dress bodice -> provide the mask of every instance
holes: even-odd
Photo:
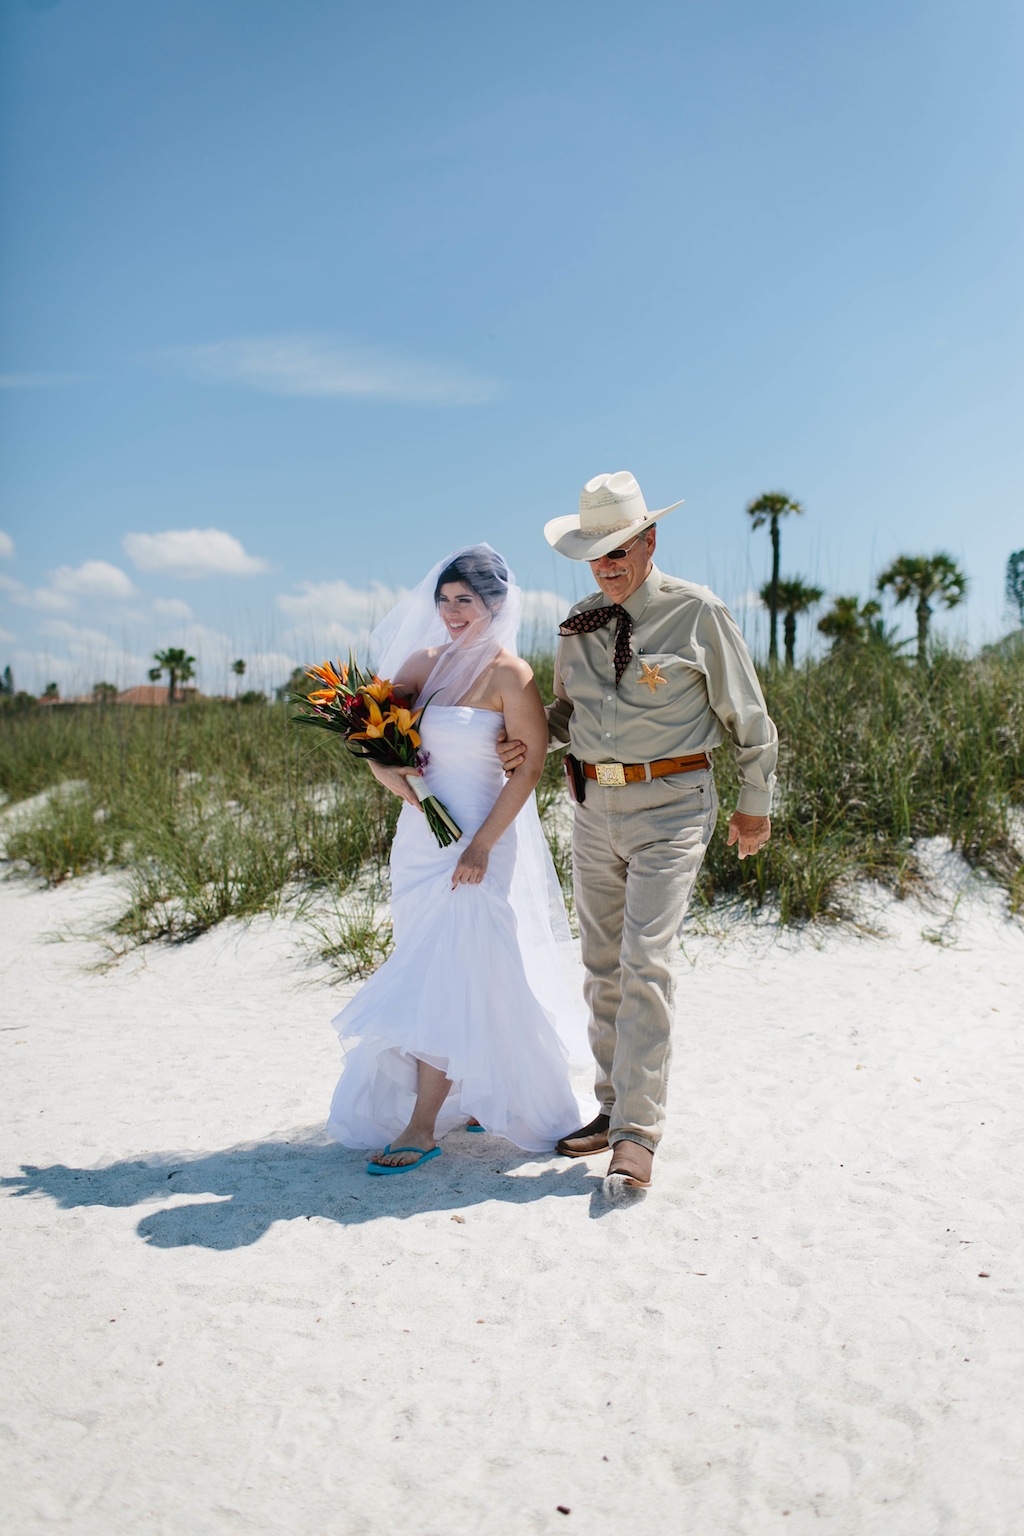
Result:
[[[504,724],[503,716],[498,712],[465,706],[429,705],[421,716],[420,730],[423,752],[428,756],[422,774],[427,788],[443,802],[465,830],[477,827],[489,812],[504,783],[503,770],[495,749],[498,735]]]

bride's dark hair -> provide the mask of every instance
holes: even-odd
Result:
[[[461,551],[442,571],[437,579],[434,595],[435,606],[439,603],[442,585],[458,582],[470,588],[485,604],[493,615],[500,608],[506,599],[509,579],[507,567],[501,557],[492,550],[485,548],[475,548]]]

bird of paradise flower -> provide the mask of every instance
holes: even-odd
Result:
[[[294,723],[315,726],[341,735],[349,751],[385,766],[422,769],[426,762],[417,725],[427,705],[413,710],[411,702],[393,688],[391,681],[359,666],[351,654],[348,663],[324,661],[321,665],[306,668],[307,676],[322,686],[306,694],[297,693],[292,696],[303,712],[292,717]],[[461,828],[437,797],[429,793],[420,774],[409,776],[409,783],[420,802],[432,832],[441,848],[461,839]]]

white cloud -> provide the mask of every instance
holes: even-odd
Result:
[[[365,654],[370,632],[405,593],[376,583],[367,589],[352,588],[343,579],[319,583],[306,582],[296,592],[279,595],[276,606],[292,621],[292,644],[313,659],[320,659],[323,654],[345,655],[350,647],[358,653]],[[529,590],[523,592],[523,606],[520,641],[523,651],[552,649],[559,624],[572,606],[572,599],[551,591]]]
[[[0,557],[7,558],[13,558],[15,551],[14,543],[10,535],[0,529]]]
[[[167,355],[192,374],[210,381],[239,384],[276,395],[373,399],[443,406],[475,405],[492,399],[498,391],[496,382],[461,369],[390,356],[378,349],[344,347],[308,335],[233,339],[218,343],[173,349]]]
[[[193,617],[192,611],[187,603],[179,599],[156,599],[152,605],[152,613],[163,619],[183,621],[191,621]]]
[[[181,614],[173,630],[149,608],[138,611],[131,605],[119,608],[109,628],[102,621],[88,625],[59,614],[41,615],[37,621],[33,640],[7,635],[8,654],[0,655],[0,669],[9,658],[19,686],[38,694],[50,680],[57,680],[64,698],[89,693],[97,681],[109,681],[121,688],[147,683],[149,670],[156,665],[153,653],[168,645],[179,645],[196,658],[196,684],[205,696],[233,695],[248,689],[258,689],[272,696],[275,689],[286,683],[294,667],[306,658],[305,649],[294,653],[275,639],[261,642],[251,636],[229,635],[218,629],[189,620],[183,623]],[[240,682],[231,672],[231,662],[240,655],[247,661],[246,673]]]
[[[64,640],[72,648],[78,650],[96,645],[106,647],[110,644],[109,637],[102,631],[85,627],[68,620],[58,619],[50,619],[39,623],[37,627],[39,634],[45,637]]]
[[[181,633],[183,637],[182,643],[190,650],[208,655],[211,650],[217,648],[224,657],[232,653],[232,639],[222,632],[200,623],[192,622]]]
[[[246,671],[241,681],[231,674],[224,690],[230,693],[252,689],[260,690],[271,696],[275,689],[286,684],[292,672],[301,662],[289,652],[269,651],[257,652],[242,658],[246,660]]]
[[[41,619],[37,630],[47,648],[15,652],[14,669],[32,691],[38,692],[51,678],[59,681],[63,694],[88,692],[98,680],[112,681],[122,688],[147,682],[149,670],[155,665],[153,652],[169,643],[180,644],[197,659],[197,684],[204,693],[226,692],[230,660],[239,653],[222,632],[193,623],[169,638],[150,624],[131,633],[128,639],[60,617]],[[119,613],[118,628],[124,615]]]
[[[521,629],[521,649],[525,651],[536,649],[553,650],[559,625],[569,612],[574,600],[552,591],[536,590],[524,590]]]
[[[308,627],[336,623],[351,629],[373,628],[394,605],[403,592],[374,582],[369,589],[353,588],[342,579],[320,583],[304,582],[296,593],[279,595],[276,605],[298,626]]]
[[[86,561],[79,567],[62,566],[52,573],[52,586],[29,591],[21,583],[0,574],[0,590],[7,592],[14,602],[47,613],[65,613],[75,606],[75,600],[80,597],[100,601],[130,598],[135,592],[128,577],[118,568],[101,560]]]
[[[95,598],[129,598],[135,593],[130,580],[122,570],[102,560],[87,560],[78,568],[63,566],[52,573],[53,588],[57,593]]]
[[[277,606],[292,622],[291,643],[308,660],[321,660],[327,654],[344,657],[350,649],[365,658],[370,633],[404,593],[375,582],[369,589],[353,588],[341,579],[319,583],[305,582],[296,593],[278,595]]]
[[[7,643],[11,643],[18,639],[16,635],[6,629],[0,628],[0,642]]]
[[[73,598],[68,594],[50,589],[37,589],[32,594],[16,599],[45,612],[66,612],[74,606]]]
[[[249,555],[235,537],[221,530],[212,529],[170,530],[158,534],[127,533],[121,541],[130,559],[139,570],[191,578],[213,575],[255,575],[270,569],[266,560]]]
[[[85,625],[53,604],[73,606],[72,595],[52,589],[40,594],[20,591],[23,601],[36,610],[35,639],[9,638],[6,643],[19,686],[38,693],[47,682],[56,678],[64,695],[87,693],[100,679],[125,687],[146,682],[154,651],[168,645],[182,646],[196,658],[196,684],[205,695],[229,695],[256,688],[269,694],[286,682],[294,668],[332,656],[345,657],[350,647],[363,659],[368,659],[368,635],[405,592],[379,582],[360,588],[338,580],[306,583],[276,598],[275,615],[214,627],[195,621],[187,604],[173,598],[142,599],[96,607]],[[572,599],[550,591],[526,591],[521,643],[525,652],[550,648],[558,622],[567,613]],[[246,660],[246,672],[240,682],[230,671],[236,657]]]
[[[731,599],[728,605],[731,611],[743,612],[767,610],[767,606],[762,600],[759,592],[753,589],[749,589]]]
[[[15,654],[13,671],[33,691],[38,691],[50,680],[57,680],[64,694],[88,692],[97,681],[110,681],[122,687],[146,680],[146,672],[151,663],[143,656],[126,649],[101,630],[85,627],[60,619],[49,619],[40,624],[39,631],[46,638],[62,643],[62,651],[22,650]]]

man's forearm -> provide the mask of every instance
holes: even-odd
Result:
[[[778,752],[778,732],[770,717],[752,660],[738,628],[726,609],[719,607],[707,611],[704,621],[703,641],[709,702],[731,739],[735,752],[740,788],[737,807],[741,813],[754,816],[770,816]]]
[[[548,752],[560,750],[569,744],[569,723],[573,710],[571,702],[563,697],[557,696],[546,709],[548,724]]]

